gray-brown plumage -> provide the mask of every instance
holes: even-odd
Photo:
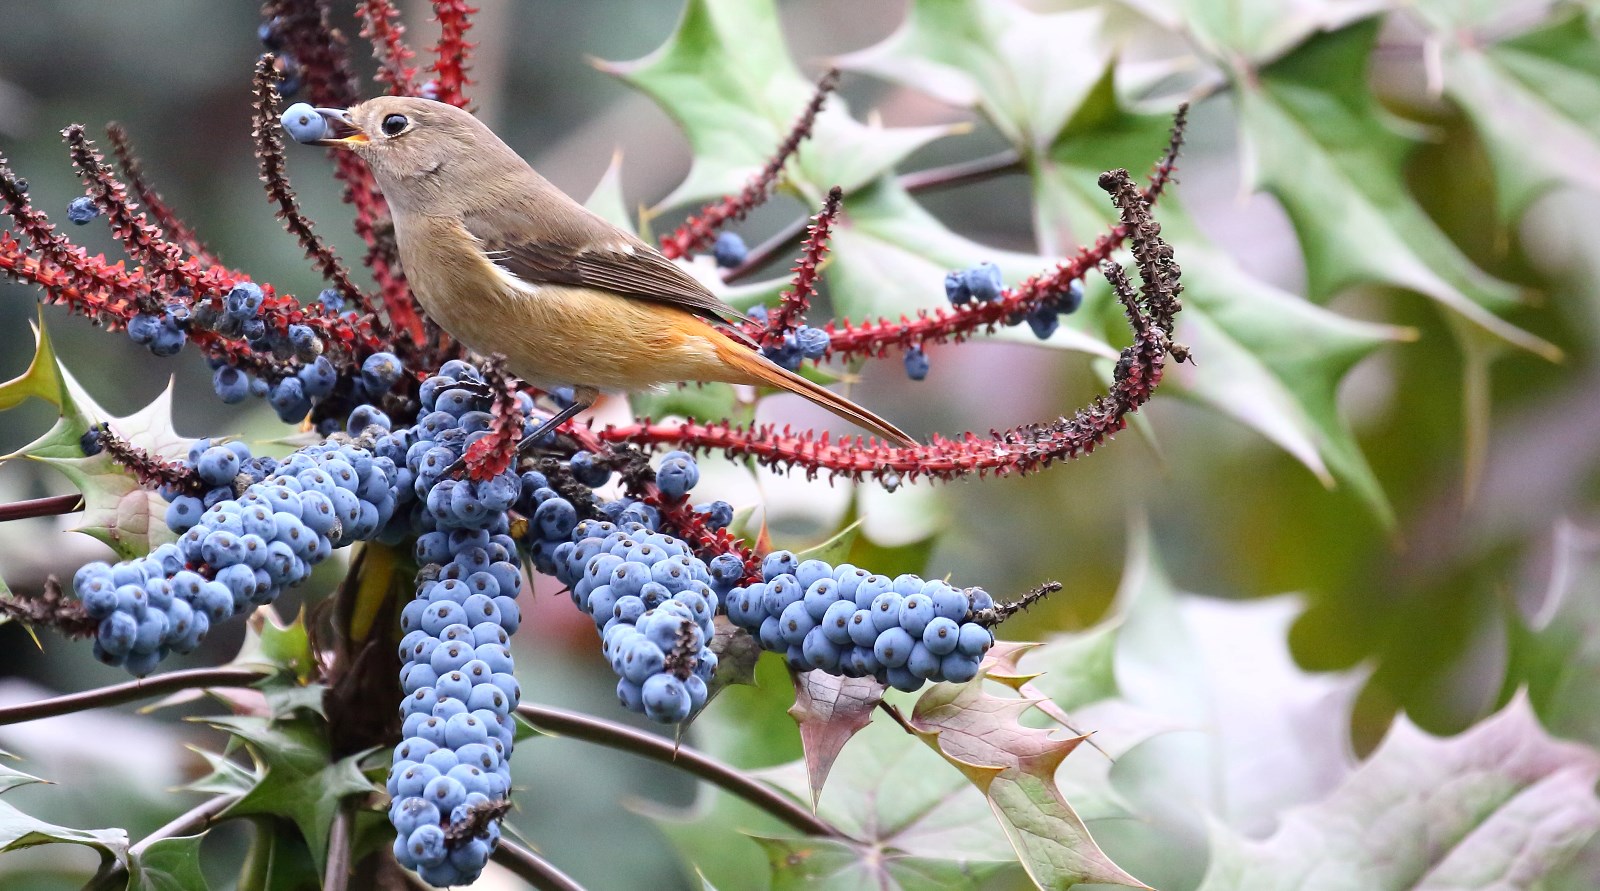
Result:
[[[352,149],[369,167],[393,214],[402,269],[424,311],[450,334],[480,354],[502,353],[517,376],[543,387],[569,385],[578,389],[580,402],[591,402],[600,390],[638,390],[680,381],[715,381],[772,386],[796,393],[859,425],[904,445],[916,442],[879,416],[777,365],[755,351],[730,324],[744,317],[647,243],[589,211],[543,178],[470,113],[446,104],[418,98],[381,97],[344,110],[320,109],[331,134],[320,143]]]

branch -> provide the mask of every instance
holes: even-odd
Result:
[[[0,522],[40,517],[61,515],[82,510],[85,504],[80,493],[26,500],[0,505]]]
[[[583,887],[548,861],[529,850],[502,838],[491,854],[491,859],[526,881],[539,891],[584,891]]]
[[[339,803],[330,825],[326,865],[324,874],[322,891],[347,891],[352,867],[352,850],[354,830],[354,818],[349,800],[344,800]]]
[[[790,288],[784,291],[775,310],[769,313],[764,329],[750,332],[765,346],[777,346],[782,344],[784,338],[802,323],[815,293],[821,264],[827,254],[831,228],[841,210],[843,195],[842,189],[836,185],[830,191],[821,211],[816,215],[805,239],[802,254],[791,271],[793,275]]]
[[[210,798],[159,828],[129,848],[128,855],[130,860],[140,857],[155,843],[166,839],[192,834],[206,829],[225,811],[238,801],[241,796],[233,794],[222,794]],[[106,873],[98,876],[86,887],[85,891],[104,891],[125,887],[128,871],[125,865],[117,865]]]
[[[675,767],[707,781],[740,798],[802,832],[836,838],[846,838],[845,834],[775,790],[756,781],[738,770],[693,749],[679,746],[668,740],[630,727],[551,707],[523,704],[516,709],[517,713],[539,729],[629,752]]]
[[[39,596],[0,596],[0,617],[16,621],[30,627],[44,626],[53,628],[69,638],[80,639],[91,637],[96,634],[100,622],[89,617],[81,600],[66,597],[56,576],[47,576]]]
[[[0,726],[59,716],[85,710],[137,701],[187,689],[213,687],[248,687],[270,676],[268,672],[255,669],[225,668],[204,668],[174,671],[143,680],[136,680],[13,706],[0,707]]]
[[[1018,612],[1025,610],[1049,596],[1062,590],[1063,586],[1060,582],[1051,580],[1042,583],[1011,602],[997,605],[989,609],[976,611],[973,616],[973,621],[991,628],[1003,622]]]
[[[742,219],[753,209],[767,200],[786,163],[798,150],[801,143],[810,136],[817,116],[830,93],[837,88],[839,77],[838,69],[830,69],[818,82],[805,108],[762,169],[750,179],[739,194],[726,196],[704,206],[675,230],[660,239],[661,252],[671,259],[677,259],[707,248],[721,228],[729,222]]]
[[[301,211],[285,170],[284,145],[279,122],[282,103],[277,87],[282,77],[275,69],[273,54],[264,54],[257,61],[253,80],[252,127],[260,180],[265,184],[267,196],[278,208],[276,215],[289,233],[295,237],[325,280],[332,283],[342,298],[375,317],[374,332],[382,337],[388,333],[377,315],[379,309],[352,281],[348,271],[335,252],[317,235],[311,222]]]
[[[183,493],[197,496],[203,494],[208,487],[201,481],[195,470],[181,463],[168,461],[134,445],[113,431],[108,423],[102,423],[96,428],[98,443],[115,463],[131,472],[142,486],[149,489],[168,487]]]

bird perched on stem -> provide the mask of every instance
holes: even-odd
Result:
[[[346,109],[316,109],[320,138],[302,141],[350,149],[367,164],[391,208],[402,269],[423,310],[449,334],[480,354],[502,354],[513,373],[539,387],[573,386],[577,399],[524,440],[524,446],[593,403],[601,390],[635,391],[673,382],[720,382],[772,386],[801,396],[858,425],[905,446],[917,443],[880,416],[766,359],[733,325],[745,318],[651,246],[585,208],[547,181],[468,111],[422,98],[380,97]]]

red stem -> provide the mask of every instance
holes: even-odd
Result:
[[[435,18],[440,27],[440,37],[434,49],[435,61],[431,67],[436,76],[437,100],[465,108],[467,103],[463,88],[473,82],[465,75],[471,49],[476,45],[465,40],[464,36],[471,27],[471,15],[479,11],[462,0],[433,0]]]

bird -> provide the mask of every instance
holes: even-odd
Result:
[[[383,96],[345,108],[316,108],[317,119],[284,122],[299,141],[350,150],[369,168],[391,211],[400,266],[422,310],[455,339],[480,355],[501,355],[514,375],[542,389],[570,386],[576,399],[524,439],[523,448],[594,403],[601,392],[640,391],[680,382],[718,382],[767,386],[793,393],[901,446],[916,446],[915,440],[879,415],[769,360],[737,326],[749,320],[655,248],[580,204],[539,174],[475,115],[451,104],[415,97]]]

